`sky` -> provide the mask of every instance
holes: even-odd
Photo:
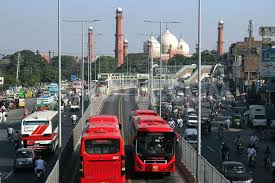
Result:
[[[61,18],[68,20],[89,20],[100,19],[100,22],[86,23],[84,26],[85,35],[87,35],[88,27],[93,26],[95,34],[103,34],[95,36],[95,51],[96,55],[114,55],[115,33],[115,12],[117,7],[123,8],[123,22],[124,36],[129,42],[129,53],[142,53],[143,43],[149,37],[146,35],[139,35],[154,33],[158,38],[159,32],[159,25],[144,23],[144,20],[163,21],[180,21],[180,24],[167,24],[168,29],[178,38],[181,36],[189,45],[192,53],[195,51],[195,46],[197,42],[197,18],[198,0],[94,0],[61,0]],[[57,54],[57,0],[2,0],[0,3],[0,53],[25,49],[45,51],[52,50]],[[275,16],[274,12],[275,0],[202,0],[202,49],[216,49],[218,20],[223,20],[225,29],[225,46],[226,52],[232,43],[243,40],[244,37],[248,35],[248,23],[249,19],[254,19],[254,34],[256,39],[260,39],[258,32],[260,26],[275,26]],[[81,54],[81,23],[70,23],[62,21],[61,25],[62,41],[61,49],[63,54]],[[163,25],[163,32],[167,26]],[[85,43],[87,43],[87,36],[85,36]]]

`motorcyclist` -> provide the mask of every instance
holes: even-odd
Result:
[[[171,119],[170,117],[169,124],[173,129],[175,126],[175,122],[172,117]]]
[[[248,156],[248,160],[250,163],[250,160],[251,162],[253,155],[255,159],[256,157],[256,152],[255,148],[251,145],[250,144],[247,150]]]
[[[183,126],[183,120],[180,118],[177,119],[177,124],[179,128],[182,128]]]
[[[15,150],[17,150],[20,146],[20,135],[19,131],[17,131],[14,133],[14,137],[13,135]]]
[[[222,157],[222,161],[226,160],[225,159],[226,154],[230,153],[229,152],[229,148],[226,143],[222,142],[221,149]]]
[[[224,125],[222,124],[220,124],[218,131],[221,138],[223,138],[224,130]]]
[[[13,140],[14,129],[10,127],[8,129],[7,127],[7,132],[9,143],[11,140],[12,138]]]
[[[225,121],[225,126],[227,130],[229,128],[231,124],[231,121],[228,117]]]
[[[242,140],[240,136],[241,135],[237,135],[237,138],[235,140],[236,149],[239,150],[240,150],[242,144]]]
[[[75,124],[77,120],[77,115],[74,113],[71,117],[73,125],[74,124]]]
[[[268,160],[270,163],[270,155],[271,153],[269,145],[268,144],[264,153],[265,154],[264,157],[264,165],[266,166],[268,164]]]
[[[37,160],[35,162],[35,166],[34,171],[35,169],[35,175],[39,170],[44,172],[43,173],[47,172],[46,171],[46,163],[42,158],[42,156],[39,156]]]
[[[258,137],[254,134],[252,134],[250,138],[250,145],[254,147],[255,149],[256,147],[256,145],[258,141]]]

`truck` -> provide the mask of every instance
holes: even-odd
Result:
[[[266,127],[267,125],[267,120],[265,107],[262,105],[250,105],[248,111],[248,120],[252,127]]]

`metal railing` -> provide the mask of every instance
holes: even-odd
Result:
[[[197,166],[196,168],[197,155],[197,151],[190,145],[181,137],[180,137],[177,148],[177,163],[181,163],[194,178],[196,177],[196,172]],[[199,182],[202,183],[229,183],[229,182],[221,173],[217,171],[215,167],[210,164],[207,160],[200,155],[199,156]]]
[[[59,181],[59,161],[58,159],[54,167],[48,177],[45,183],[58,183]]]

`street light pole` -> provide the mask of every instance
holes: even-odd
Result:
[[[198,102],[198,131],[197,142],[198,140],[197,151],[196,168],[196,182],[199,183],[199,175],[200,165],[199,158],[201,154],[201,0],[198,0],[198,55],[199,59],[198,68],[198,84],[199,92],[198,90],[199,95]]]
[[[161,83],[162,77],[162,23],[166,23],[167,24],[171,23],[176,24],[176,23],[180,23],[182,22],[173,21],[167,22],[169,21],[161,21],[163,20],[157,21],[146,20],[143,22],[150,23],[155,23],[159,24],[160,32],[160,72],[159,76],[160,74],[159,85],[159,114],[161,117],[162,109],[162,105],[161,107],[162,101],[162,93],[161,89],[162,85]]]
[[[64,20],[64,22],[79,23],[83,24],[82,25],[82,91],[81,95],[82,97],[81,96],[82,100],[81,98],[82,108],[81,113],[83,117],[84,111],[84,23],[88,23],[100,21],[102,20]]]
[[[61,140],[62,128],[61,108],[61,9],[60,4],[61,6],[60,0],[58,0],[58,66],[59,70],[58,79],[58,114],[59,122],[58,127],[59,147],[59,153],[61,154],[62,141]]]

